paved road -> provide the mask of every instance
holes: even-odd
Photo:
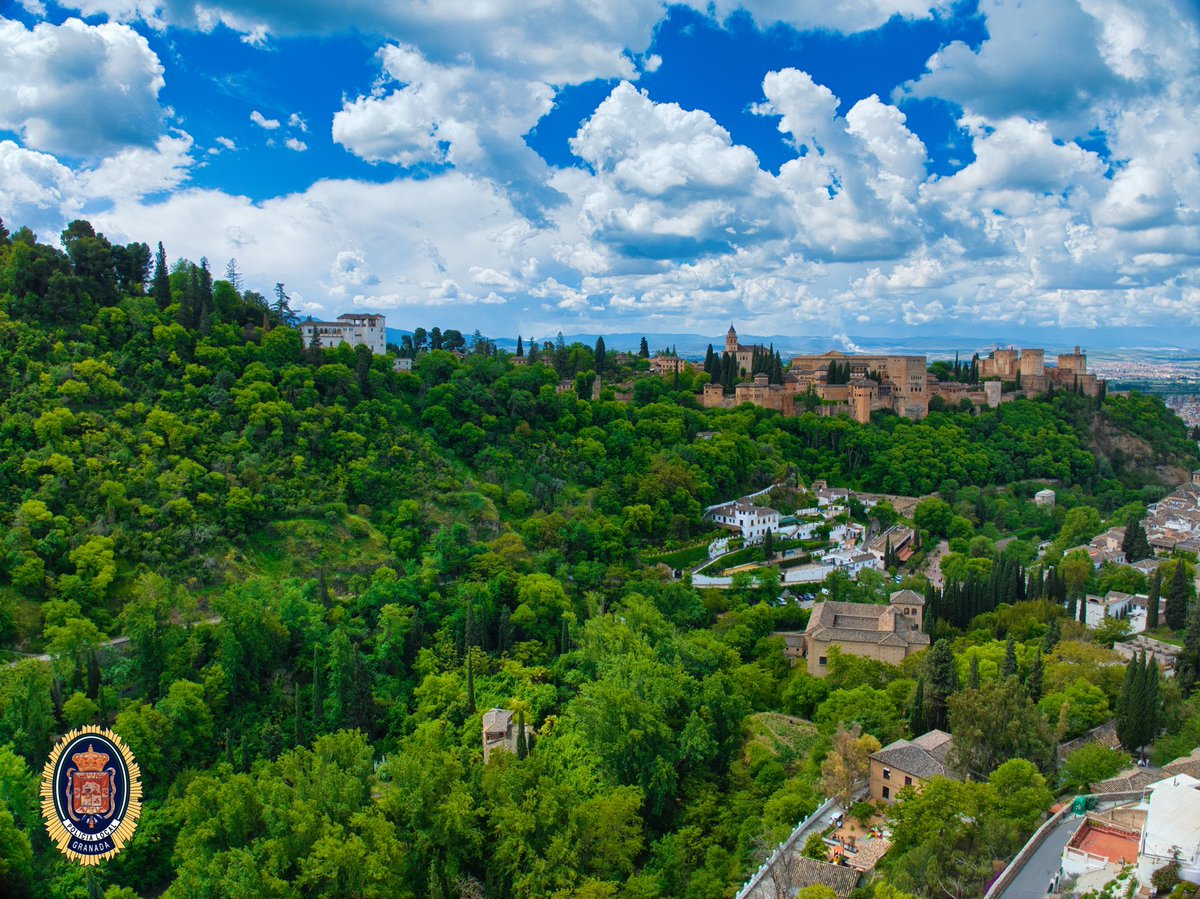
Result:
[[[130,638],[126,636],[120,636],[100,644],[100,649],[121,649],[128,643]],[[52,657],[46,653],[34,655],[19,653],[22,657],[8,663],[10,667],[31,659],[47,662],[51,661]],[[202,623],[217,624],[222,618],[218,615],[212,615],[193,623]]]
[[[1062,854],[1066,845],[1085,819],[1069,814],[1049,833],[1043,842],[1025,864],[1010,885],[998,895],[996,899],[1042,899],[1047,895],[1050,885],[1060,868]]]
[[[925,573],[932,584],[936,587],[940,588],[943,586],[941,568],[941,560],[949,551],[948,541],[942,540],[934,550],[927,558],[925,565]]]

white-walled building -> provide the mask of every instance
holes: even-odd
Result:
[[[779,512],[768,507],[759,507],[743,501],[737,501],[712,508],[707,514],[714,522],[740,533],[747,541],[756,542],[762,539],[767,531],[777,532],[779,528],[780,516]]]
[[[1105,618],[1117,618],[1130,616],[1134,609],[1134,595],[1118,591],[1109,591],[1105,596],[1087,595],[1086,600],[1086,625],[1094,628],[1099,626]],[[1144,619],[1141,627],[1144,631]]]
[[[1137,876],[1140,883],[1149,884],[1152,873],[1170,862],[1174,853],[1178,852],[1181,879],[1195,883],[1200,880],[1200,780],[1185,774],[1178,774],[1147,787],[1148,796],[1144,801],[1146,816],[1139,849]]]
[[[386,351],[387,344],[385,316],[375,314],[362,314],[347,313],[338,316],[337,320],[333,322],[312,320],[301,322],[299,326],[304,346],[310,347],[315,333],[322,347],[333,347],[343,343],[353,346],[366,345],[374,354],[383,355]]]

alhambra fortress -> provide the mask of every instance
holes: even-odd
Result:
[[[972,359],[973,377],[966,381],[942,381],[929,371],[926,355],[846,354],[838,351],[793,357],[785,370],[775,365],[776,379],[758,370],[775,357],[773,349],[765,346],[741,344],[731,323],[722,355],[714,355],[717,365],[735,377],[723,383],[705,383],[699,398],[704,408],[732,408],[748,402],[792,417],[809,412],[824,416],[847,415],[865,424],[874,412],[888,410],[912,419],[925,418],[935,397],[954,407],[966,400],[976,406],[996,407],[1020,396],[1036,396],[1058,388],[1096,397],[1104,391],[1106,382],[1087,372],[1087,358],[1077,345],[1072,353],[1057,355],[1057,366],[1047,366],[1044,349],[995,349],[988,357]],[[303,321],[299,326],[305,346],[366,345],[376,354],[387,353],[385,317],[381,314],[341,314],[336,321]],[[649,372],[661,376],[693,370],[693,363],[666,351],[649,360]],[[414,361],[410,358],[396,358],[396,370],[411,370]],[[616,398],[627,401],[633,397],[627,386],[616,391]],[[529,359],[521,354],[509,357],[515,365],[525,364]],[[574,390],[574,380],[563,380],[559,390]],[[617,363],[630,360],[629,354],[615,354]],[[597,377],[592,395],[599,399],[600,381]]]
[[[705,384],[700,401],[705,408],[733,407],[748,402],[791,416],[809,411],[830,416],[846,414],[865,424],[873,412],[885,409],[916,420],[927,416],[931,399],[938,396],[953,406],[966,399],[975,405],[995,407],[1019,395],[1038,395],[1060,387],[1095,397],[1101,392],[1103,381],[1087,371],[1087,358],[1077,345],[1073,353],[1057,355],[1057,367],[1046,367],[1043,349],[996,349],[989,357],[978,360],[978,383],[942,382],[928,372],[925,355],[848,355],[837,351],[793,357],[780,383],[771,383],[765,373],[736,384],[730,394],[722,384]],[[727,334],[724,353],[736,362],[738,373],[751,371],[753,360],[769,352],[767,347],[740,344],[732,324]],[[842,378],[837,373],[848,365],[848,374]],[[1005,382],[1017,389],[1004,391]]]

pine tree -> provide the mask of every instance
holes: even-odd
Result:
[[[196,317],[197,327],[202,335],[208,335],[211,331],[214,311],[213,280],[207,258],[202,256],[196,300]]]
[[[517,729],[518,729],[516,746],[518,759],[524,759],[528,753],[528,743],[525,729],[524,716],[523,710],[518,712],[518,718]]]
[[[1151,581],[1147,603],[1147,615],[1146,630],[1158,629],[1160,616],[1162,576],[1160,569],[1156,569]]]
[[[190,265],[188,272],[188,278],[184,288],[180,306],[180,325],[189,330],[194,330],[199,323],[200,291],[200,282],[199,269],[194,265]]]
[[[1038,703],[1042,697],[1044,676],[1044,665],[1040,648],[1036,655],[1025,684],[1027,693],[1034,704]]]
[[[163,244],[159,242],[157,248],[156,260],[153,281],[152,291],[156,304],[160,309],[164,309],[172,303],[172,296],[168,265]]]
[[[1182,630],[1186,625],[1188,593],[1186,578],[1185,562],[1181,559],[1176,562],[1175,569],[1169,589],[1165,609],[1166,625],[1176,631]]]
[[[1002,676],[1006,678],[1017,674],[1017,661],[1014,638],[1010,634],[1006,642],[1005,656],[1002,668]]]
[[[910,709],[909,724],[910,733],[913,738],[919,737],[927,731],[924,698],[924,678],[919,676],[913,703]]]

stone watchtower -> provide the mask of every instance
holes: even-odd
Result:
[[[737,333],[732,323],[726,335],[725,350],[726,353],[737,354],[739,347]]]
[[[918,630],[922,629],[925,600],[922,595],[911,590],[901,590],[891,594],[889,604],[899,612],[915,622]]]

